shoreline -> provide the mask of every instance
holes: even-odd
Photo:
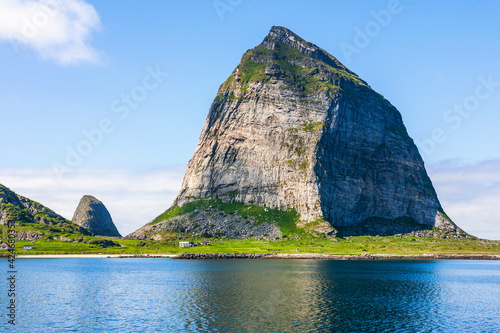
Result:
[[[429,260],[442,259],[469,260],[500,260],[500,254],[496,255],[486,254],[431,254],[409,255],[381,254],[340,255],[334,254],[300,253],[215,253],[186,253],[177,255],[172,259],[300,259],[323,260],[383,260],[406,259],[425,259]]]
[[[161,254],[139,254],[141,255],[133,254],[43,254],[41,255],[17,255],[15,259],[86,259],[109,258],[171,258],[177,255]]]
[[[435,259],[474,260],[500,260],[500,254],[429,254],[407,255],[385,254],[371,254],[349,255],[326,254],[308,253],[211,253],[184,253],[182,254],[55,254],[33,255],[18,255],[15,259],[85,259],[108,258],[163,258],[193,260],[220,259],[299,259],[322,260],[383,260],[406,259],[437,260]]]

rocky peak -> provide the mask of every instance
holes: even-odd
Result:
[[[81,199],[73,217],[72,221],[86,229],[94,235],[105,236],[121,237],[115,225],[114,224],[110,215],[103,203],[94,197],[89,195],[84,195]]]
[[[300,52],[303,56],[322,62],[326,65],[346,72],[352,75],[356,76],[356,78],[365,84],[367,83],[363,81],[331,55],[327,52],[314,44],[306,41],[285,27],[273,26],[268,34],[263,41],[257,48],[262,47],[271,50],[276,50],[279,55],[281,46],[287,46]],[[294,59],[287,59],[293,62]]]
[[[211,107],[194,154],[188,165],[181,190],[172,207],[180,207],[198,200],[214,200],[224,210],[224,204],[235,203],[266,208],[298,212],[297,227],[320,226],[322,230],[331,230],[326,224],[346,234],[392,234],[435,227],[454,232],[461,232],[444,213],[414,142],[408,135],[399,111],[365,82],[325,51],[283,27],[273,27],[262,43],[244,54],[238,66],[221,86]],[[176,225],[196,225],[199,230],[228,230],[224,225],[238,220],[219,213],[205,211],[205,215],[197,214],[198,218],[189,215],[175,217]],[[261,222],[255,228],[239,228],[239,237],[259,236],[259,232],[269,234],[277,231],[264,228]],[[171,212],[156,220],[156,228],[170,228]]]
[[[260,45],[269,49],[274,49],[277,43],[286,45],[294,48],[305,53],[314,53],[320,50],[317,46],[304,40],[290,30],[284,27],[277,26],[273,26],[268,34]]]

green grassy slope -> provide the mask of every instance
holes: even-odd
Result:
[[[105,239],[100,237],[86,237],[90,243],[78,242],[80,243],[64,242],[57,240],[38,240],[34,242],[20,241],[16,242],[17,254],[156,254],[205,253],[314,253],[337,254],[361,254],[365,253],[378,254],[500,254],[500,241],[492,241],[476,239],[449,239],[417,238],[409,236],[397,237],[384,237],[364,236],[332,239],[311,236],[277,241],[268,241],[260,239],[235,239],[194,237],[190,235],[172,234],[172,239],[167,241],[147,241],[124,239],[111,239],[117,246],[104,247],[94,243],[101,241]],[[177,244],[181,241],[201,242],[207,240],[212,241],[212,246],[200,246],[189,248],[179,248]],[[27,244],[34,245],[34,250],[23,250],[22,246]]]

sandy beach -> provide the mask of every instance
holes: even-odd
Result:
[[[171,258],[177,255],[159,254],[143,254],[139,255],[131,254],[49,254],[47,255],[20,255],[16,256],[16,259],[60,259],[83,258],[93,259],[97,258]]]

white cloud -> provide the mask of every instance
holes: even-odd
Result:
[[[81,197],[86,194],[91,195],[102,201],[109,211],[115,224],[123,236],[141,227],[167,209],[172,203],[180,189],[185,166],[177,166],[164,169],[152,170],[141,172],[131,172],[121,169],[77,169],[60,180],[51,169],[0,170],[0,183],[21,195],[41,203],[68,219],[71,219]]]
[[[44,58],[54,60],[59,63],[65,65],[75,64],[83,62],[99,62],[102,55],[89,44],[92,32],[100,30],[101,24],[99,16],[94,7],[83,0],[0,0],[0,39],[11,42],[18,49],[23,46],[31,47]]]
[[[489,239],[500,239],[500,160],[493,160],[471,165],[439,165],[428,168],[429,173],[439,197],[444,210],[457,225],[466,231],[478,237]]]

